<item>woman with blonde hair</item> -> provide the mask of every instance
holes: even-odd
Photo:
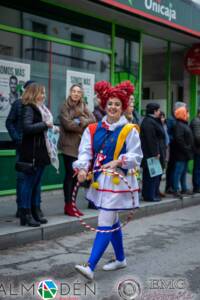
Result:
[[[60,117],[60,133],[59,148],[63,155],[64,164],[65,168],[65,177],[63,185],[64,193],[65,206],[64,207],[64,213],[70,216],[75,216],[75,213],[72,207],[72,193],[77,180],[74,176],[74,173],[72,165],[75,160],[77,160],[79,146],[82,134],[85,128],[91,123],[95,122],[95,119],[93,115],[88,109],[84,102],[83,95],[83,90],[81,86],[77,84],[71,86],[68,97],[63,104],[61,108]],[[84,214],[78,209],[76,211],[80,216]]]
[[[34,167],[20,170],[18,170],[24,173],[24,179],[22,184],[21,193],[23,197],[21,197],[20,220],[20,225],[28,225],[34,227],[47,223],[47,219],[45,219],[41,213],[40,207],[41,191],[41,180],[44,169],[52,160],[52,147],[48,144],[47,132],[49,128],[53,128],[53,118],[49,110],[44,104],[46,94],[45,93],[45,86],[35,83],[33,83],[27,87],[22,96],[22,101],[23,105],[22,114],[23,132],[22,143],[20,151],[19,164],[18,168],[24,165],[25,167],[29,162]]]

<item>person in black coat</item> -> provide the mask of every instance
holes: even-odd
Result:
[[[142,122],[140,129],[142,130],[140,135],[143,154],[144,155],[142,163],[143,170],[142,191],[143,201],[160,201],[159,192],[159,188],[161,175],[153,176],[155,177],[150,177],[150,175],[147,163],[147,159],[151,157],[157,158],[160,162],[162,168],[164,168],[166,151],[165,140],[165,135],[163,127],[161,123],[160,116],[160,108],[159,104],[155,103],[149,103],[146,107],[146,115]]]
[[[50,164],[50,160],[45,139],[45,133],[48,129],[53,127],[53,123],[48,123],[43,121],[40,105],[45,101],[45,87],[35,83],[27,87],[22,96],[22,101],[23,105],[22,112],[23,134],[20,150],[19,162],[34,163],[34,169],[30,172],[24,171],[24,178],[21,189],[22,194],[20,211],[20,224],[35,227],[41,224],[47,223],[47,221],[40,213],[39,206],[40,208],[41,188],[41,180],[44,169],[46,165]]]
[[[11,138],[14,143],[16,151],[16,161],[20,160],[19,159],[19,151],[22,140],[22,100],[23,99],[19,98],[12,105],[10,111],[6,120],[6,127]],[[17,208],[16,217],[20,216],[19,206],[20,200],[20,192],[21,184],[23,180],[23,173],[21,172],[17,172],[16,183],[16,198]],[[28,80],[24,85],[24,89],[26,89],[30,84],[34,83],[34,81]]]
[[[180,107],[175,111],[175,115],[176,121],[173,132],[173,147],[174,153],[173,153],[175,161],[174,177],[174,181],[173,183],[175,195],[182,198],[181,193],[183,194],[188,192],[186,180],[187,169],[188,161],[193,159],[193,137],[192,132],[188,124],[189,115],[186,107]],[[180,194],[180,190],[179,183],[181,186],[181,192]]]
[[[167,118],[167,129],[169,137],[169,143],[170,141],[169,148],[169,159],[167,164],[166,173],[166,181],[165,192],[171,194],[174,192],[173,182],[174,180],[174,173],[175,163],[173,145],[173,135],[174,127],[176,123],[176,120],[174,114],[175,110],[179,108],[180,107],[185,107],[187,106],[186,103],[180,101],[176,101],[178,102],[175,102],[173,108],[172,115]]]

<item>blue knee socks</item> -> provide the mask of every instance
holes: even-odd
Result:
[[[90,267],[93,272],[98,262],[102,256],[108,245],[111,239],[112,233],[110,232],[107,233],[97,232],[94,242],[90,257],[88,261]],[[100,230],[111,230],[112,228],[113,227],[106,226],[104,227],[100,226],[96,228]]]
[[[124,253],[123,244],[123,239],[122,232],[121,228],[116,231],[113,232],[111,238],[111,242],[114,249],[115,255],[117,260],[119,261],[123,261],[125,257]],[[113,229],[120,227],[120,223],[119,221],[113,225],[112,228]]]

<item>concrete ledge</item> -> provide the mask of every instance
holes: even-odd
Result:
[[[83,231],[86,230],[80,222],[76,218],[72,218],[75,220],[69,221],[70,220],[57,224],[56,220],[52,225],[48,226],[47,224],[46,226],[42,228],[42,238],[43,240],[47,240],[56,238],[67,235],[72,235]],[[95,213],[95,216],[90,216],[84,217],[84,221],[92,226],[96,228],[97,222],[97,213]]]
[[[191,197],[190,196],[186,197],[184,197],[182,201],[183,203],[183,208],[184,208],[195,205],[199,205],[200,203],[200,195],[198,196],[195,195]]]
[[[7,234],[0,234],[0,249],[5,249],[23,245],[27,243],[31,243],[33,242],[40,241],[41,239],[41,228],[31,228],[31,229],[19,232],[11,232]]]
[[[0,249],[4,249],[22,245],[29,243],[36,242],[42,240],[47,240],[57,238],[62,236],[71,235],[87,230],[80,224],[79,220],[73,217],[65,216],[61,213],[54,215],[50,215],[46,214],[48,219],[48,224],[42,226],[38,228],[25,227],[19,226],[19,220],[13,217],[5,217],[1,218],[0,227]],[[135,210],[133,220],[170,211],[190,207],[188,206],[199,205],[200,203],[200,194],[189,197],[184,197],[183,200],[179,199],[166,198],[160,202],[152,203],[145,202],[141,202],[141,206],[140,209]],[[85,213],[83,220],[94,227],[96,227],[97,221],[97,217],[98,213],[96,210],[86,209],[82,211]],[[128,212],[120,213],[120,217],[122,221],[126,220]]]
[[[146,208],[146,216],[158,214],[167,212],[173,210],[181,209],[182,207],[182,201],[179,199],[171,199],[164,201],[158,202],[152,205],[153,204],[148,205]]]

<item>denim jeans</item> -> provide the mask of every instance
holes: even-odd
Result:
[[[174,191],[177,192],[180,190],[179,183],[181,184],[181,189],[183,192],[187,190],[186,177],[187,172],[187,168],[188,162],[186,161],[177,161],[175,162],[174,177]]]
[[[195,154],[194,157],[194,161],[193,174],[192,178],[193,184],[193,189],[195,190],[200,189],[200,156],[199,154]]]
[[[24,177],[24,173],[20,172],[16,172],[16,202],[18,207],[22,206],[21,205],[21,188],[23,184]],[[23,194],[22,195],[23,197]]]
[[[21,188],[24,178],[24,173],[20,172],[16,172],[16,202],[18,207],[22,206],[21,205],[20,202],[21,204],[20,194],[21,196]],[[19,160],[19,152],[17,148],[16,150],[16,162],[20,161]]]
[[[149,201],[154,201],[158,199],[159,197],[159,190],[160,180],[161,176],[150,177],[149,171],[147,166],[144,166],[143,171],[142,189],[142,195],[144,199],[144,200]]]
[[[41,198],[41,182],[42,176],[44,169],[44,167],[37,167],[35,171],[31,174],[22,173],[24,174],[24,178],[21,187],[21,202],[20,207],[23,208],[31,208],[32,205],[39,207],[40,206]]]

